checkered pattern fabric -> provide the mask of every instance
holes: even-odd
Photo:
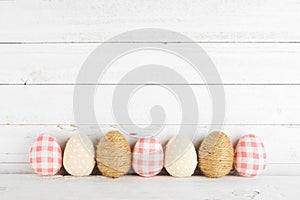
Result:
[[[30,163],[32,168],[34,172],[40,175],[48,176],[49,175],[55,175],[60,169],[62,165],[62,152],[60,147],[58,143],[57,142],[56,138],[53,137],[48,135],[41,135],[36,138],[30,150]]]
[[[152,137],[150,138],[140,138],[137,142],[134,148],[133,152],[132,161],[132,165],[135,172],[141,176],[148,177],[154,176],[156,175],[162,170],[163,166],[163,151],[162,147],[160,143],[156,138]]]
[[[266,167],[266,154],[265,149],[263,144],[259,138],[252,134],[251,134],[241,137],[236,147],[235,154],[235,160],[234,164],[235,168],[239,173],[242,176],[253,177],[263,172]]]

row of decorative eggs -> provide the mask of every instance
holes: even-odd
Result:
[[[132,152],[129,144],[123,135],[117,131],[110,131],[101,138],[97,146],[96,153],[92,142],[86,135],[78,134],[71,137],[68,141],[65,148],[63,157],[61,148],[55,138],[49,135],[41,135],[37,137],[30,149],[30,163],[34,172],[40,175],[53,175],[57,174],[63,165],[68,173],[75,176],[87,176],[91,174],[96,164],[102,175],[109,177],[116,178],[128,173],[131,167],[135,172],[141,176],[148,177],[155,176],[165,167],[169,174],[176,177],[186,177],[192,175],[198,165],[205,176],[215,178],[224,176],[229,173],[233,165],[237,172],[242,176],[253,177],[263,172],[266,167],[266,154],[264,146],[260,139],[252,134],[246,135],[240,138],[236,146],[235,153],[232,143],[226,134],[219,132],[213,132],[206,137],[201,144],[197,154],[194,146],[189,138],[179,134],[171,138],[166,145],[164,150],[159,141],[154,137],[148,137],[140,138],[136,143]]]

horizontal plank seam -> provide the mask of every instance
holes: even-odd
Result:
[[[73,83],[30,83],[24,82],[26,83],[0,83],[0,86],[50,86],[100,86],[116,86],[120,85],[124,86],[129,85],[127,86],[136,85],[145,85],[149,86],[166,85],[193,85],[198,86],[196,85],[202,86],[206,86],[210,85],[221,86],[221,85],[228,86],[300,86],[300,83],[192,83],[188,84],[182,83],[126,83],[122,84],[116,83],[77,83],[79,84]]]
[[[250,124],[252,123],[246,124],[225,124],[227,123],[221,124],[179,124],[173,123],[175,124],[150,124],[153,125],[157,125],[176,126],[182,126],[180,125],[187,126],[193,125],[202,126],[212,126],[216,125],[233,126],[289,126],[293,127],[296,126],[300,126],[300,124],[259,124]],[[65,123],[61,124],[59,123],[48,123],[50,124],[39,123],[35,124],[31,123],[27,124],[15,123],[0,123],[0,126],[56,126],[60,125],[65,126],[73,125],[75,124],[69,123]],[[95,125],[104,126],[108,126],[127,125],[151,125],[149,124],[142,124],[139,123],[135,124],[77,124],[75,125],[81,126],[91,126]]]
[[[10,41],[4,42],[6,41],[0,41],[0,46],[1,44],[5,45],[10,44],[12,45],[17,44],[17,45],[22,44],[95,44],[110,43],[114,44],[119,43],[160,43],[164,44],[173,43],[177,44],[184,43],[196,43],[209,44],[213,43],[222,44],[232,43],[237,44],[250,44],[254,43],[263,44],[277,44],[275,43],[282,44],[292,44],[290,43],[300,44],[300,41],[195,41],[191,42],[183,41],[114,41],[110,42],[102,41],[103,42],[97,41],[39,41],[33,42]]]

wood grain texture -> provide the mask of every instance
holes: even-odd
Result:
[[[276,86],[272,85],[264,86],[248,85],[244,86],[236,85],[224,86],[226,98],[226,115],[225,124],[300,124],[299,118],[297,117],[300,110],[300,100],[299,85],[286,85]],[[74,86],[14,86],[6,85],[0,87],[0,93],[2,94],[0,108],[0,124],[74,124],[73,109],[73,92]],[[173,94],[169,92],[166,88],[154,85],[148,85],[143,88],[139,89],[132,97],[128,102],[128,111],[133,123],[138,124],[149,124],[151,120],[149,112],[154,105],[161,105],[166,113],[166,124],[181,124],[181,107],[180,103]],[[110,85],[98,86],[95,95],[95,113],[99,124],[115,124],[112,106],[112,98],[116,86]],[[206,86],[200,85],[185,86],[191,87],[195,94],[196,99],[198,103],[199,117],[199,124],[207,124],[211,123],[212,110],[211,109],[211,99]],[[121,89],[125,90],[130,86],[122,84]],[[82,85],[83,89],[89,89],[90,85]],[[87,120],[83,123],[89,124],[94,122]],[[189,119],[184,123],[188,123],[193,119]],[[174,85],[171,87],[180,87]]]
[[[99,1],[91,0],[81,0],[76,2],[66,0],[62,1],[0,1],[0,41],[6,43],[22,43],[35,42],[39,43],[58,42],[103,42],[115,35],[125,31],[140,28],[148,28],[148,27],[169,29],[183,33],[196,41],[206,42],[210,41],[225,42],[299,42],[300,38],[300,31],[298,27],[300,6],[298,0],[280,1],[261,1],[257,0],[249,2],[247,1],[227,1],[217,0],[205,2],[183,0],[169,1],[161,0],[153,2],[142,0],[113,0],[108,2],[104,0]],[[131,41],[136,40],[133,37]]]
[[[57,176],[51,177],[41,177],[34,175],[0,175],[0,195],[1,199],[5,200],[25,198],[28,199],[39,199],[42,195],[44,200],[61,199],[98,199],[101,193],[101,199],[171,199],[182,199],[188,197],[192,199],[236,199],[240,200],[263,199],[273,199],[275,200],[284,198],[289,199],[297,199],[299,183],[299,176],[288,177],[284,176],[264,177],[259,177],[251,179],[247,178],[229,176],[218,179],[210,179],[203,177],[196,176],[180,179],[176,179],[172,177],[164,176],[157,176],[150,179],[143,178],[136,176],[125,176],[118,179],[111,179],[100,176],[86,177]],[[216,188],[221,188],[216,192]],[[176,192],[173,191],[176,187]]]
[[[300,52],[300,44],[261,44],[253,43],[249,44],[217,43],[201,43],[200,45],[212,59],[223,81],[217,84],[300,84],[299,78],[300,74],[298,67]],[[0,58],[1,62],[0,75],[0,84],[76,84],[76,78],[83,63],[91,52],[99,45],[95,44],[52,44],[0,45]],[[159,52],[147,51],[140,51],[142,52],[132,54],[113,64],[110,68],[98,82],[78,82],[81,84],[117,84],[123,76],[131,70],[140,65],[154,63],[162,64],[170,67],[184,77],[187,83],[194,84],[205,84],[203,78],[187,63],[174,56]],[[195,49],[185,49],[188,54],[196,54]],[[180,43],[174,45],[184,46]]]

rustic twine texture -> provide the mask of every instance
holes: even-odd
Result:
[[[207,136],[201,144],[199,150],[199,166],[204,175],[211,178],[216,178],[224,176],[228,174],[232,168],[234,156],[234,152],[232,143],[228,136],[224,133],[220,132],[213,132]]]
[[[131,151],[130,146],[126,139],[120,132],[116,131],[110,131],[105,135],[101,138],[97,146],[97,157],[96,155],[97,164],[98,168],[104,176],[115,178],[117,178],[121,176],[126,174],[129,170],[131,166]]]

